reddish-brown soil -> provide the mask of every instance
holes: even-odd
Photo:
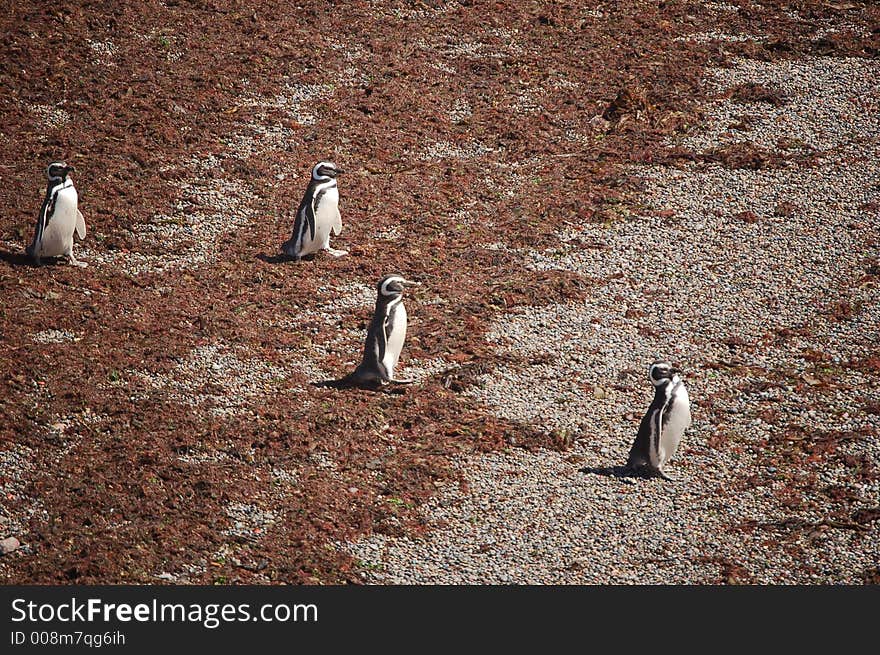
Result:
[[[818,22],[833,16],[878,26],[878,9],[865,2],[745,3],[731,18],[731,27],[779,35],[765,44],[675,42],[682,34],[715,29],[699,2],[604,2],[600,19],[594,3],[460,1],[441,13],[436,2],[276,2],[268,0],[82,1],[59,4],[14,2],[0,15],[0,240],[21,247],[0,252],[0,451],[25,444],[37,459],[21,493],[1,500],[13,514],[38,498],[44,508],[18,537],[27,548],[4,558],[0,581],[7,583],[156,583],[156,574],[210,562],[194,581],[208,583],[356,583],[352,559],[332,545],[366,531],[411,532],[421,529],[415,507],[456,473],[448,458],[457,452],[508,447],[566,447],[560,436],[500,420],[459,392],[480,372],[491,371],[495,355],[482,336],[494,314],[514,307],[583,298],[599,280],[528,271],[514,252],[474,248],[502,240],[509,245],[539,249],[554,244],[556,230],[587,221],[610,221],[634,189],[624,165],[668,159],[662,138],[699,120],[703,69],[735,55],[768,58],[817,54],[875,55],[879,40],[841,32],[818,44],[797,33],[780,8],[794,4]],[[224,418],[145,390],[133,370],[167,374],[196,347],[221,339],[270,362],[281,362],[302,336],[271,325],[292,307],[321,312],[318,286],[338,281],[370,283],[391,270],[422,280],[445,304],[420,303],[418,291],[409,300],[411,327],[405,358],[443,357],[463,367],[396,394],[309,387],[307,411],[286,386],[305,382],[294,378],[252,403],[249,412]],[[42,196],[46,163],[63,158],[73,164],[91,249],[143,250],[127,229],[172,209],[187,159],[219,156],[218,176],[239,181],[256,194],[259,219],[223,236],[220,260],[188,270],[132,276],[108,267],[31,266],[22,256]],[[280,264],[269,261],[290,228],[275,212],[286,200],[276,174],[299,195],[314,161],[331,156],[349,172],[340,184],[346,258]],[[244,96],[276,94],[285,81],[316,85],[339,77],[357,48],[361,79],[312,102],[313,126],[278,117],[294,136],[282,146],[246,160],[228,156],[222,139],[245,131],[253,117]],[[274,467],[298,470],[299,484],[273,507],[279,518],[257,541],[227,536],[226,506],[264,496]],[[417,160],[428,143],[476,141],[490,149],[477,159]],[[47,426],[86,409],[101,419],[62,439]],[[57,344],[35,344],[31,335],[49,329],[76,331],[82,340]],[[54,128],[42,122],[34,104],[64,108],[71,120]],[[530,113],[513,109],[519,92],[542,86],[541,105]],[[505,195],[506,169],[529,161],[525,182]],[[454,45],[479,41],[488,56],[451,56]],[[482,219],[462,228],[449,217],[463,204]],[[96,57],[89,41],[114,43],[113,66]],[[454,123],[447,111],[461,97],[470,103],[471,116]],[[388,248],[368,236],[399,225],[401,237]],[[224,452],[218,461],[183,462],[181,453]],[[338,464],[332,475],[308,456],[325,450]],[[312,342],[329,338],[339,327],[310,324]],[[349,328],[364,329],[369,316],[353,312]],[[504,35],[516,31],[519,48],[507,49]],[[236,557],[213,558],[229,542]],[[150,253],[173,259],[177,253],[153,247]],[[423,9],[431,19],[410,18]]]

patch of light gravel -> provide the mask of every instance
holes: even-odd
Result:
[[[88,239],[81,246],[83,258],[91,264],[117,267],[132,275],[148,272],[162,272],[195,267],[212,262],[221,257],[224,249],[224,238],[229,232],[247,224],[254,217],[250,206],[257,201],[255,194],[238,181],[219,178],[196,178],[180,183],[178,198],[170,215],[156,214],[149,222],[134,226],[130,233],[136,241],[146,247],[161,247],[174,255],[154,255],[137,251],[107,251]]]
[[[326,84],[304,84],[292,82],[288,82],[279,93],[272,97],[260,96],[255,96],[246,101],[246,105],[262,108],[273,108],[282,109],[288,113],[291,118],[302,125],[313,125],[317,120],[317,116],[308,108],[309,104],[332,94],[333,86]]]
[[[0,451],[0,492],[4,501],[0,506],[0,539],[13,535],[22,540],[26,525],[33,516],[45,513],[42,502],[36,498],[27,498],[25,491],[29,481],[34,472],[35,464],[35,456],[32,449],[22,444],[16,444],[11,448]],[[6,501],[23,497],[27,499],[24,511],[16,514],[7,511]]]
[[[113,58],[116,56],[116,46],[112,40],[100,41],[87,40],[88,45],[93,54],[95,62],[105,66],[114,66]]]
[[[216,343],[194,348],[187,360],[178,364],[172,372],[159,374],[143,371],[135,372],[155,389],[164,391],[170,400],[195,407],[207,403],[211,405],[210,412],[219,415],[227,415],[243,411],[254,398],[273,392],[278,383],[287,378],[288,371],[255,358],[242,358],[238,349],[221,343]]]
[[[473,112],[472,107],[468,100],[465,98],[457,98],[448,113],[450,121],[454,123],[460,123],[471,117]]]
[[[39,104],[30,106],[31,111],[36,115],[44,128],[54,128],[63,126],[71,121],[71,115],[63,108],[56,106]],[[46,137],[42,136],[39,138],[43,139]]]
[[[451,159],[471,159],[478,158],[492,150],[483,144],[475,141],[459,144],[455,144],[451,142],[443,141],[429,145],[420,158],[424,160]]]
[[[862,151],[861,137],[876,136],[880,122],[880,89],[877,82],[876,61],[868,59],[819,57],[800,60],[769,62],[741,59],[735,60],[731,68],[715,69],[707,82],[710,89],[720,92],[737,85],[755,81],[779,93],[786,101],[776,108],[765,103],[737,103],[721,98],[706,108],[711,120],[698,132],[681,140],[681,145],[699,151],[746,140],[770,150],[776,150],[780,139],[805,145],[819,151],[845,147],[858,152]],[[728,126],[739,122],[743,114],[749,115],[751,127],[747,132],[730,131]]]
[[[229,536],[237,536],[249,539],[253,539],[264,533],[266,529],[276,522],[277,518],[276,512],[267,509],[263,509],[256,505],[249,503],[230,503],[225,509],[227,515],[231,521],[231,526],[223,533]]]
[[[170,214],[158,213],[146,223],[134,226],[127,232],[135,244],[133,250],[111,251],[102,249],[100,244],[87,238],[82,245],[82,257],[90,263],[118,268],[131,275],[150,272],[157,273],[194,268],[214,262],[223,256],[225,235],[252,222],[261,199],[249,187],[236,180],[204,174],[209,170],[221,170],[226,158],[246,159],[285,145],[293,133],[292,129],[265,118],[263,112],[280,109],[292,120],[304,125],[314,124],[317,119],[310,108],[312,104],[333,94],[334,84],[309,85],[288,80],[277,94],[270,95],[249,94],[242,98],[241,105],[257,109],[256,117],[239,131],[225,139],[225,152],[202,159],[189,158],[180,163],[191,174],[178,184],[178,195]],[[156,255],[141,251],[145,249],[158,247],[174,256]]]
[[[28,524],[35,519],[40,522],[49,522],[49,517],[41,498],[32,495],[29,486],[43,471],[37,468],[37,456],[33,449],[23,444],[15,444],[10,449],[0,450],[0,501],[0,540],[9,536],[17,537],[23,546],[16,551],[16,556],[29,555],[33,552],[26,538],[29,531]],[[51,454],[50,465],[62,461],[75,446],[83,429],[106,420],[106,415],[93,413],[88,407],[75,414],[57,416],[42,429],[51,439],[51,443],[57,446]],[[19,511],[15,513],[8,511],[6,502],[17,499]],[[4,566],[6,558],[0,556],[0,567]]]
[[[749,107],[757,116],[754,141],[769,144],[792,135],[827,153],[817,166],[750,171],[712,167],[636,169],[646,182],[640,214],[607,226],[593,225],[565,234],[560,248],[531,255],[534,269],[574,271],[596,281],[586,301],[520,309],[494,322],[487,336],[498,349],[532,361],[524,366],[505,365],[483,377],[470,392],[501,416],[559,431],[576,439],[567,453],[513,451],[465,457],[460,462],[465,484],[450,484],[422,512],[431,529],[421,539],[372,535],[346,546],[360,562],[364,580],[373,583],[560,583],[565,584],[712,583],[735,569],[754,583],[859,583],[862,572],[880,562],[880,543],[873,523],[865,531],[822,528],[784,535],[737,526],[794,519],[819,524],[831,509],[821,487],[840,486],[856,499],[852,507],[875,508],[880,482],[853,475],[838,459],[817,467],[818,484],[792,509],[783,502],[792,479],[807,473],[786,459],[773,459],[766,446],[786,429],[803,429],[803,433],[861,431],[869,436],[841,443],[841,453],[880,462],[880,416],[863,411],[863,403],[880,401],[880,381],[848,363],[874,354],[880,338],[880,305],[873,285],[860,285],[866,261],[880,257],[876,216],[867,208],[880,201],[880,129],[876,112],[869,116],[861,103],[880,82],[880,66],[868,60],[814,59],[799,62],[738,62],[732,71],[715,71],[714,84],[760,83],[789,93],[784,121],[769,104]],[[621,467],[652,395],[646,367],[660,356],[681,365],[690,392],[694,421],[668,471],[675,481],[618,478],[611,467]],[[716,147],[725,138],[715,126],[743,108],[722,100],[709,107],[708,131],[687,137],[691,146]],[[832,319],[833,308],[843,302],[857,308],[849,320]],[[828,357],[826,372],[816,372],[808,358],[818,351]],[[795,208],[776,217],[781,201]],[[737,215],[752,211],[752,221]]]
[[[703,4],[704,8],[714,11],[719,12],[734,13],[739,11],[739,8],[736,6],[728,3],[720,2],[704,2]]]
[[[49,343],[62,343],[79,341],[82,337],[71,331],[65,330],[49,329],[33,334],[31,338],[36,343],[48,344]]]
[[[735,34],[731,34],[713,31],[709,32],[696,33],[685,36],[675,38],[674,41],[680,42],[685,41],[699,43],[707,43],[715,41],[724,42],[740,42],[749,41],[762,42],[766,38],[762,36]]]

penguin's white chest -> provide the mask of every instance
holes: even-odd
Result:
[[[407,328],[407,313],[405,307],[402,302],[398,302],[393,308],[390,308],[389,316],[386,320],[386,327],[387,341],[384,356],[382,362],[391,377],[397,364],[404,344]]]
[[[310,234],[306,233],[303,244],[303,254],[310,254],[325,248],[329,245],[330,232],[336,222],[339,215],[338,206],[339,196],[337,187],[333,187],[326,190],[321,197],[315,212],[315,236],[313,240],[309,240]]]
[[[675,455],[685,430],[691,425],[691,416],[689,402],[689,396],[685,386],[682,382],[675,388],[671,402],[671,406],[664,415],[665,425],[662,430],[659,446],[659,463],[661,467]]]
[[[61,190],[57,193],[54,212],[44,229],[39,247],[39,257],[55,257],[67,254],[70,250],[77,221],[78,201],[78,195],[76,190],[72,185]]]

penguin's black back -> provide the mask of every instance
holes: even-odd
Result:
[[[390,381],[382,361],[384,357],[386,344],[385,327],[387,306],[395,297],[384,296],[380,293],[377,297],[375,308],[367,334],[365,342],[362,360],[352,375],[356,379],[364,381]]]
[[[640,423],[636,438],[633,443],[628,456],[627,467],[636,469],[638,468],[651,467],[651,425],[655,412],[662,410],[666,402],[666,389],[669,382],[655,387],[654,397]]]
[[[51,219],[55,209],[55,204],[57,197],[57,193],[53,193],[53,189],[57,186],[64,183],[66,179],[66,175],[51,175],[48,171],[52,170],[51,165],[47,172],[47,184],[46,193],[39,212],[35,227],[34,237],[31,245],[26,248],[26,252],[31,255],[38,250],[43,231]]]

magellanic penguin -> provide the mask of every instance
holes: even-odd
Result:
[[[342,227],[341,218],[338,207],[339,196],[336,177],[343,172],[333,162],[321,161],[313,167],[310,181],[298,208],[292,230],[291,238],[282,244],[282,250],[284,254],[296,260],[308,255],[324,250],[336,257],[347,254],[347,251],[330,249],[329,243],[331,229],[335,235],[340,234]]]
[[[649,377],[655,389],[654,398],[640,424],[638,433],[629,453],[627,468],[670,479],[663,471],[664,467],[675,454],[684,432],[691,424],[689,396],[679,371],[666,361],[656,361],[649,367]]]
[[[377,298],[375,310],[366,338],[362,360],[354,372],[345,379],[348,383],[358,386],[376,387],[386,383],[410,384],[413,380],[403,380],[394,378],[394,371],[401,353],[406,335],[408,318],[402,299],[404,285],[419,286],[417,282],[409,281],[398,275],[387,275],[377,282]]]
[[[26,253],[39,265],[43,257],[67,256],[71,264],[82,267],[88,266],[85,262],[78,261],[73,255],[74,231],[82,240],[86,234],[86,228],[83,216],[78,207],[78,194],[69,175],[75,169],[64,162],[51,162],[47,168],[46,173],[48,180],[46,194],[36,224],[33,242],[26,248]]]

